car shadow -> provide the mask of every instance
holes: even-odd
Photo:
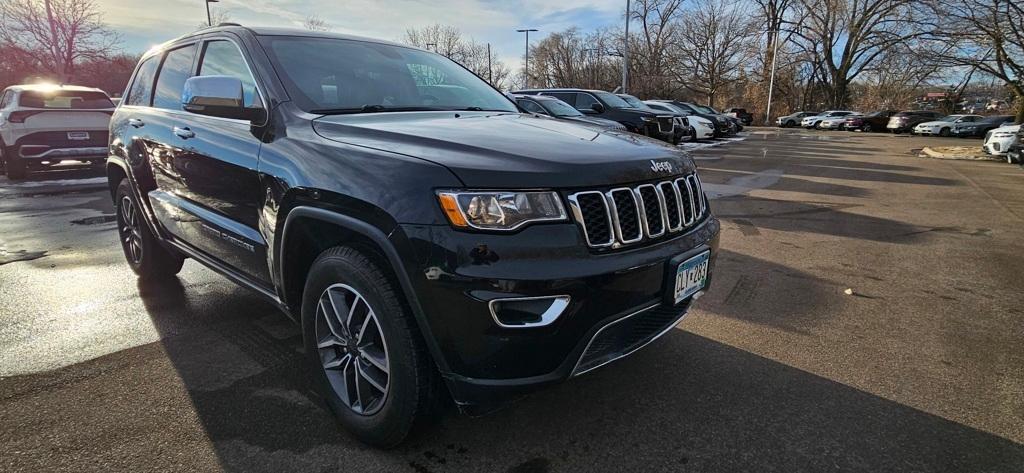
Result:
[[[272,306],[241,289],[206,284],[186,285],[176,279],[139,285],[140,295],[161,339],[160,344],[177,373],[222,468],[232,471],[330,470],[347,469],[426,472],[471,471],[543,472],[552,471],[1012,471],[1024,462],[1024,447],[1002,438],[682,330],[676,330],[632,356],[574,380],[542,391],[491,415],[472,419],[449,410],[440,422],[418,432],[396,450],[378,451],[362,445],[336,425],[314,391],[302,356],[299,330]],[[809,276],[734,253],[725,253],[721,264],[761,267],[766,272],[786,272],[798,280]],[[735,318],[752,308],[733,299],[711,309],[736,306]]]

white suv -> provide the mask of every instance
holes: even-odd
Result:
[[[842,110],[829,110],[818,115],[810,116],[803,118],[800,125],[810,130],[813,128],[820,129],[822,121],[831,118],[839,118],[854,114],[857,112]]]
[[[989,154],[999,156],[1005,156],[1010,148],[1017,142],[1019,138],[1018,134],[1023,125],[1010,125],[990,130],[986,135],[983,147],[984,151]]]
[[[30,168],[39,168],[57,164],[64,160],[72,160],[94,164],[103,164],[108,154],[108,125],[115,107],[105,92],[95,88],[37,84],[9,86],[0,95],[0,160],[5,166],[9,179],[23,179]]]

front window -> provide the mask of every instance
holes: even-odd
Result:
[[[638,109],[645,110],[651,109],[643,102],[636,97],[627,95],[620,97],[631,106]]]
[[[33,90],[21,92],[19,102],[20,106],[28,108],[53,109],[107,109],[115,106],[104,92],[78,91],[72,91],[56,89],[39,91]]]
[[[709,107],[693,104],[695,105],[692,105],[696,110],[702,113],[709,114],[718,114],[715,110]]]
[[[260,38],[291,96],[302,110],[314,113],[346,113],[425,110],[487,110],[517,113],[517,109],[509,99],[467,70],[443,56],[411,48],[354,40],[301,37],[265,36]]]
[[[559,117],[577,117],[584,115],[571,106],[560,100],[546,100],[541,103],[551,115]]]
[[[628,103],[621,98],[612,93],[600,91],[597,91],[593,93],[609,107],[614,109],[627,108],[632,108]]]

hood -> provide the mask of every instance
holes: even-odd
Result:
[[[626,127],[615,121],[596,117],[583,116],[579,117],[558,117],[559,119],[599,126],[603,127],[620,129],[624,129]]]
[[[553,188],[596,187],[658,179],[689,172],[695,169],[693,162],[685,152],[655,140],[622,131],[596,128],[568,121],[524,114],[485,112],[398,112],[327,116],[314,120],[313,127],[320,136],[333,141],[419,158],[444,166],[450,170],[469,188]]]
[[[923,122],[918,124],[917,126],[936,126],[953,125],[953,122],[939,121],[926,121],[928,122]]]

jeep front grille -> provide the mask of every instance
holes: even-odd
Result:
[[[604,191],[591,190],[570,194],[569,199],[574,216],[582,229],[588,245],[595,248],[618,247],[656,238],[692,227],[706,216],[708,209],[700,181],[695,173],[677,179],[639,185],[634,187],[619,187]]]

